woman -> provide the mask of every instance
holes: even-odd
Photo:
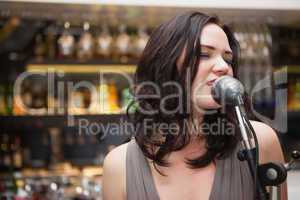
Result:
[[[138,108],[134,117],[137,132],[131,141],[118,147],[108,154],[104,163],[103,190],[105,200],[182,200],[186,199],[193,200],[248,200],[253,199],[253,185],[249,171],[245,162],[240,162],[235,155],[241,147],[240,136],[231,108],[223,108],[215,102],[211,94],[211,87],[216,78],[226,75],[237,76],[239,45],[227,27],[221,24],[216,17],[212,17],[198,12],[190,12],[176,17],[161,25],[153,31],[139,62],[136,74],[136,86],[134,94]],[[268,126],[260,122],[250,121],[257,135],[260,149],[259,162],[264,163],[272,161],[284,162],[282,151],[275,132]],[[286,200],[286,184],[281,184],[281,197]]]

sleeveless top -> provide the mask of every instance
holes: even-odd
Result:
[[[231,155],[223,159],[216,159],[216,170],[213,182],[212,191],[211,189],[209,200],[254,200],[253,183],[252,178],[246,161],[240,162],[236,155],[241,146],[240,143]],[[126,156],[126,190],[127,200],[160,200],[159,196],[155,186],[149,164],[146,158],[133,138],[128,144]],[[202,188],[200,184],[198,188]]]

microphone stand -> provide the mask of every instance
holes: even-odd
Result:
[[[212,88],[212,95],[215,100],[221,105],[226,105],[231,106],[234,108],[238,121],[238,123],[243,141],[244,149],[238,152],[238,159],[241,161],[247,161],[251,175],[254,185],[254,190],[255,199],[262,200],[269,200],[270,196],[266,189],[267,186],[278,186],[286,180],[287,175],[287,171],[289,171],[294,163],[294,161],[300,159],[300,151],[292,151],[292,159],[289,163],[285,164],[277,162],[271,162],[259,165],[259,147],[257,137],[255,132],[244,110],[244,104],[242,96],[244,92],[244,88],[240,82],[229,76],[224,76],[216,80]],[[255,145],[253,145],[252,137],[254,140]]]
[[[287,172],[293,168],[295,161],[300,159],[300,152],[296,150],[292,152],[291,156],[292,158],[290,162],[285,164],[272,162],[267,163],[259,165],[259,148],[257,139],[256,134],[247,116],[243,110],[243,101],[241,96],[238,96],[237,101],[234,108],[236,113],[245,149],[240,151],[238,154],[239,161],[244,161],[246,160],[252,177],[255,188],[255,198],[259,200],[268,200],[271,198],[270,194],[266,191],[266,186],[278,186],[286,180],[287,176]],[[251,137],[253,137],[255,142],[255,146],[252,145]]]
[[[241,129],[241,134],[243,139],[243,143],[245,148],[240,154],[244,154],[238,157],[242,157],[242,160],[246,160],[248,164],[249,168],[253,181],[253,182],[256,187],[256,198],[262,200],[267,200],[269,195],[267,192],[266,188],[262,186],[260,180],[257,176],[257,166],[256,157],[260,154],[256,153],[257,151],[257,147],[253,147],[253,146],[250,140],[249,135],[246,129],[244,122],[243,116],[241,112],[241,110],[239,106],[235,106],[235,112],[236,112],[239,123],[240,131]]]
[[[239,124],[239,126],[245,148],[242,152],[239,153],[239,157],[241,161],[246,160],[253,180],[253,182],[256,187],[255,193],[256,199],[263,200],[267,200],[269,199],[269,195],[266,189],[261,183],[257,173],[257,159],[259,155],[259,151],[258,153],[256,147],[253,147],[253,145],[250,139],[246,126],[248,127],[248,124],[245,123],[246,120],[242,113],[240,106],[242,102],[241,96],[239,99],[239,105],[235,106],[235,110]]]

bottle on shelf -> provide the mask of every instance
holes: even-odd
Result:
[[[78,115],[85,114],[86,112],[85,106],[84,103],[84,93],[78,89],[74,91],[73,90],[68,101],[68,113],[72,115]]]
[[[5,159],[7,148],[7,144],[5,142],[5,134],[1,133],[0,138],[0,155],[1,153],[0,160],[0,169],[3,170],[5,169]]]
[[[293,79],[290,79],[288,82],[288,103],[287,107],[288,105],[288,110],[291,111],[293,110],[293,103],[295,91],[295,85]]]
[[[62,145],[61,129],[60,129],[56,127],[52,127],[48,129],[49,133],[43,133],[43,145],[45,146],[49,146],[49,143],[51,146],[51,164],[57,164],[63,160]],[[49,140],[48,136],[50,137],[50,142]]]
[[[108,85],[108,97],[109,109],[109,113],[120,113],[119,101],[118,92],[117,94],[117,89],[114,79],[110,79]]]
[[[87,22],[85,22],[83,26],[83,30],[84,30],[83,34],[81,36],[77,45],[77,58],[81,61],[85,61],[93,58],[94,43],[92,34],[91,34],[89,30],[90,30],[90,24]]]
[[[59,114],[57,115],[62,114],[58,112],[58,100],[53,96],[55,95],[49,94],[51,95],[47,95],[47,104],[48,102],[47,106],[48,110],[47,114],[50,115]]]
[[[4,157],[3,144],[4,146],[3,138],[3,134],[1,134],[0,137],[0,155],[1,153],[0,160],[0,170],[3,168],[4,164]],[[1,191],[1,186],[0,188],[0,193]]]
[[[132,53],[135,59],[138,59],[141,55],[149,39],[149,36],[146,31],[145,27],[139,27],[138,29],[138,33],[134,41],[133,46],[133,51]]]
[[[96,49],[95,49],[97,57],[102,58],[110,58],[112,49],[112,42],[113,40],[108,28],[106,25],[103,25],[100,33],[96,38]]]
[[[25,200],[29,198],[28,192],[25,189],[25,185],[24,180],[20,179],[19,178],[16,182],[17,189],[15,199],[20,200]]]
[[[128,88],[124,88],[122,91],[122,113],[126,113],[127,111],[128,106],[132,103],[133,99],[133,97],[131,93],[130,94],[130,89]],[[135,112],[136,108],[136,106],[134,105],[132,105],[129,110],[129,113],[131,113]]]
[[[293,108],[295,110],[300,110],[300,79],[298,78],[297,77],[295,85],[295,89],[294,93],[295,92],[294,96],[294,100],[292,101],[294,101]]]
[[[9,115],[13,115],[13,102],[14,96],[13,98],[14,93],[13,91],[14,85],[13,83],[9,83],[6,88],[7,92],[6,90],[6,114]]]
[[[117,37],[116,38],[114,46],[114,60],[116,60],[122,63],[127,63],[129,60],[130,51],[131,46],[130,42],[131,38],[130,37],[126,31],[126,27],[123,23],[119,28],[119,33]]]
[[[98,87],[94,81],[93,85],[97,88],[96,89],[91,91],[89,105],[87,107],[88,113],[91,114],[101,114],[100,111],[99,94],[100,89],[99,86]]]
[[[24,146],[22,149],[22,162],[23,166],[27,167],[30,166],[31,166],[31,150],[29,146]]]
[[[104,79],[98,87],[99,97],[99,113],[102,114],[109,114],[109,92],[107,83],[105,79]]]
[[[31,88],[32,102],[31,113],[29,114],[36,115],[46,115],[47,113],[47,93],[46,88],[43,82],[37,81],[38,82],[33,82],[33,84]]]
[[[35,38],[35,45],[34,52],[36,61],[41,62],[44,60],[46,52],[46,46],[44,40],[43,42],[43,38],[42,34],[37,34]]]
[[[59,49],[58,56],[60,58],[73,58],[74,54],[75,46],[75,39],[73,35],[71,35],[70,30],[70,24],[69,22],[65,22],[64,26],[64,30],[62,34],[58,39],[58,51]]]
[[[27,105],[25,102],[25,101],[27,102],[31,101],[31,97],[30,93],[24,93],[23,95],[17,94],[14,96],[13,105],[13,111],[14,115],[18,116],[23,115],[27,114],[26,113],[26,109]],[[22,107],[16,99],[19,98],[22,102],[24,104]],[[24,106],[26,107],[23,107]]]
[[[300,109],[300,79],[294,77],[289,80],[288,87],[288,110],[291,111],[299,111]]]
[[[48,59],[55,59],[56,53],[56,47],[55,40],[56,38],[53,25],[51,25],[47,28],[46,33],[46,37],[45,41],[46,45],[46,55]]]
[[[16,136],[14,139],[14,142],[12,147],[13,153],[13,159],[14,167],[17,169],[21,169],[23,165],[22,151],[21,146],[21,140],[20,136]]]
[[[5,89],[4,85],[1,84],[0,87],[0,115],[6,115],[6,110],[7,112],[6,107],[5,93]]]
[[[14,115],[24,115],[28,114],[28,109],[32,107],[32,93],[31,91],[32,87],[29,79],[26,79],[22,82],[20,94],[15,93],[14,95],[13,104],[13,111]]]
[[[11,166],[12,168],[11,148],[10,150],[10,146],[11,147],[10,143],[10,139],[9,134],[5,133],[2,136],[1,149],[3,156],[3,166],[5,170],[8,170]]]

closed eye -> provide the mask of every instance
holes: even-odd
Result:
[[[225,62],[231,66],[233,65],[233,61],[231,60],[229,60],[225,59]]]
[[[210,58],[210,54],[206,53],[201,53],[200,56],[202,58]]]

